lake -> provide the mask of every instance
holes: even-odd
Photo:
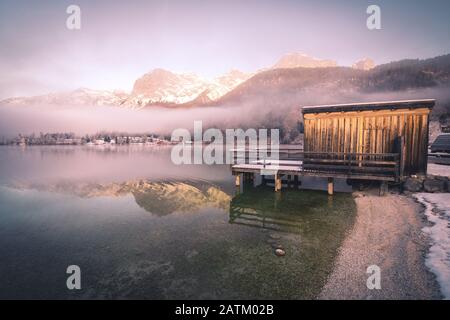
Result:
[[[170,147],[134,146],[110,146],[56,146],[0,147],[0,257],[0,298],[60,299],[309,299],[318,295],[332,269],[338,248],[355,221],[355,204],[350,193],[336,193],[332,198],[322,191],[284,189],[276,194],[270,186],[249,186],[237,191],[228,165],[174,165],[170,158]],[[68,290],[66,269],[71,264],[81,268],[81,290]],[[276,247],[282,247],[287,255],[280,257],[274,254]]]

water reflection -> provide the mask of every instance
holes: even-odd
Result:
[[[153,181],[170,180],[180,181],[187,180],[204,180],[218,184],[223,188],[228,188],[228,184],[232,181],[228,166],[224,165],[211,166],[205,165],[176,165],[172,163],[170,156],[170,147],[132,146],[117,146],[113,148],[102,148],[82,146],[34,146],[23,148],[11,146],[0,146],[0,186],[14,182],[20,182],[45,184],[46,183],[75,182],[103,183],[132,181],[144,179]]]
[[[278,193],[274,195],[275,200],[272,208],[261,208],[258,204],[258,202],[252,201],[253,199],[246,194],[240,194],[233,198],[230,204],[229,222],[232,224],[237,224],[252,227],[276,231],[289,232],[298,232],[301,227],[301,221],[294,216],[270,209],[276,209],[278,200],[275,198],[281,198],[281,195]]]
[[[0,175],[0,254],[0,283],[0,298],[130,298],[181,299],[291,299],[314,298],[329,275],[340,243],[353,223],[355,208],[351,195],[338,193],[330,201],[325,192],[285,189],[280,193],[274,193],[272,187],[246,188],[244,192],[234,196],[233,178],[228,166],[174,166],[170,161],[169,150],[134,150],[127,148],[112,150],[49,147],[20,149],[7,147],[0,149],[1,170]],[[83,283],[81,292],[69,292],[65,286],[67,265],[78,264],[82,268]],[[287,253],[284,257],[275,257],[273,248],[281,244]]]
[[[17,189],[24,190],[33,190],[73,195],[84,198],[103,197],[119,197],[131,194],[138,205],[148,212],[158,216],[164,216],[175,212],[184,213],[198,211],[203,208],[215,208],[224,210],[228,210],[231,198],[231,196],[225,192],[218,186],[209,182],[200,180],[194,181],[163,181],[138,180],[119,183],[88,183],[64,182],[40,184],[36,183],[16,183],[12,186]]]
[[[330,196],[323,192],[317,191],[284,189],[283,192],[274,192],[272,187],[260,185],[256,187],[247,186],[244,191],[237,192],[230,202],[229,215],[229,223],[251,227],[275,231],[299,234],[305,234],[307,229],[314,225],[321,228],[330,228],[331,236],[333,233],[333,229],[349,222],[353,219],[353,202],[350,194],[341,193]],[[327,234],[316,234],[313,236],[327,237]]]

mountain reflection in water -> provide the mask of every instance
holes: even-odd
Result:
[[[85,198],[100,197],[118,197],[132,194],[137,204],[148,212],[159,216],[163,216],[176,212],[191,212],[200,210],[201,208],[208,207],[227,210],[232,197],[218,187],[206,181],[158,181],[154,182],[145,180],[139,180],[121,183],[108,183],[104,184],[94,183],[75,183],[71,182],[51,184],[15,184],[14,187],[18,189],[28,189],[74,195]]]

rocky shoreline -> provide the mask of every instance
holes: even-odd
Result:
[[[432,175],[425,176],[414,176],[407,178],[403,184],[403,192],[409,195],[410,194],[415,192],[419,192],[438,193],[450,192],[450,187],[449,178],[444,176]]]

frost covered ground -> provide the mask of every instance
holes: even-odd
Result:
[[[425,206],[425,214],[431,225],[423,228],[423,232],[429,235],[431,240],[431,246],[426,258],[426,265],[436,276],[440,286],[442,294],[446,299],[450,299],[450,193],[418,193],[413,196]]]

